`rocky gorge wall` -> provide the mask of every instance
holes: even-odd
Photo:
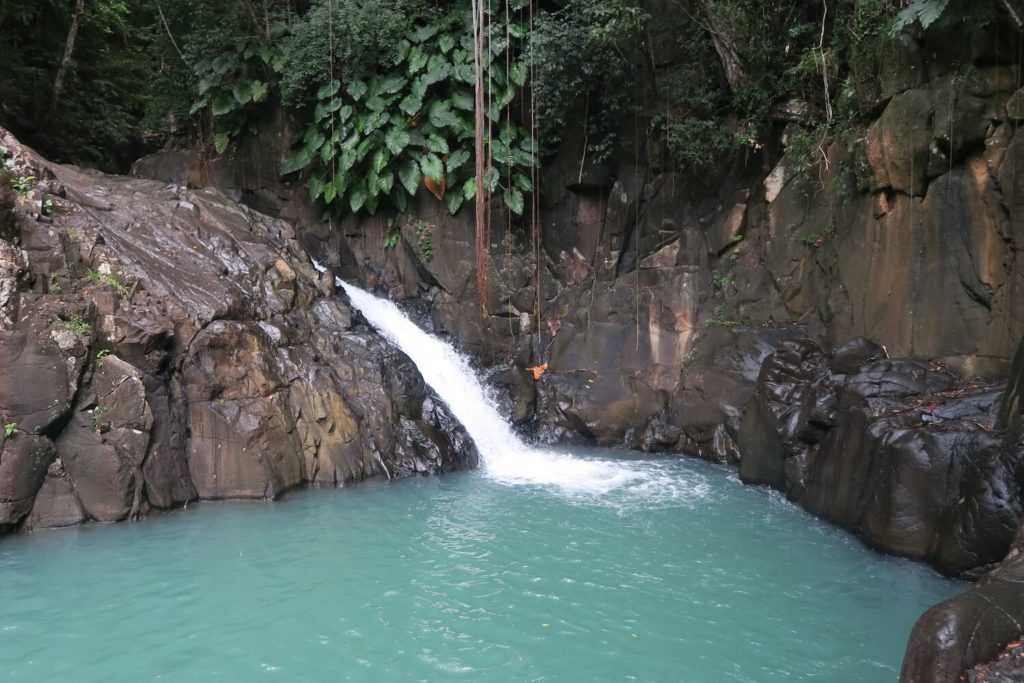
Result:
[[[509,417],[542,440],[579,440],[656,451],[679,451],[738,467],[745,482],[769,485],[880,549],[929,562],[946,573],[976,577],[994,569],[967,601],[988,600],[985,585],[1014,590],[1015,536],[1023,511],[1024,454],[1014,422],[998,416],[1006,411],[1005,382],[1024,329],[1024,272],[1017,258],[1024,240],[1024,184],[1017,171],[1024,159],[1022,74],[1013,37],[998,31],[992,40],[964,42],[951,35],[905,33],[872,62],[853,69],[848,93],[868,119],[810,158],[796,143],[801,130],[795,117],[782,112],[761,147],[725,157],[703,176],[677,170],[645,133],[663,105],[653,84],[669,77],[684,57],[655,34],[642,86],[647,104],[641,123],[624,130],[622,150],[606,164],[588,162],[582,137],[568,130],[561,152],[544,167],[539,245],[529,226],[492,206],[486,312],[477,303],[473,221],[467,210],[453,217],[425,191],[410,212],[324,221],[299,184],[281,182],[276,170],[288,153],[288,121],[275,115],[232,156],[216,159],[182,151],[139,160],[136,175],[223,189],[230,196],[297,225],[297,240],[335,273],[423,310],[434,330],[449,335],[490,370],[492,381],[507,391]],[[955,680],[960,671],[996,654],[1024,621],[1020,605],[1009,600],[1001,626],[988,628],[992,611],[958,612],[956,626],[927,617],[915,632],[904,680]],[[926,652],[939,641],[944,660]],[[384,238],[398,233],[398,246],[389,249]],[[930,661],[942,672],[922,674]]]
[[[219,192],[110,176],[49,164],[0,130],[4,158],[0,202],[0,413],[5,428],[0,440],[0,531],[130,519],[198,499],[273,498],[303,483],[337,486],[371,477],[399,477],[475,466],[475,447],[407,357],[370,330],[333,291],[333,279],[317,274],[288,224],[232,202]]]

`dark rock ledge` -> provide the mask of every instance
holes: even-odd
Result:
[[[0,176],[0,417],[7,433],[0,433],[0,531],[135,519],[154,509],[174,508],[194,499],[273,498],[301,484],[338,486],[370,477],[394,478],[475,466],[478,457],[468,436],[426,386],[411,360],[363,324],[333,289],[333,280],[314,271],[289,225],[236,204],[214,190],[191,190],[158,182],[109,176],[48,164],[1,130],[0,141],[6,150]],[[22,179],[29,191],[15,195],[11,180]]]

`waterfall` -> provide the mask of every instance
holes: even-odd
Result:
[[[337,283],[348,295],[352,303],[381,334],[395,344],[413,360],[426,382],[448,406],[453,414],[464,426],[480,452],[484,475],[504,483],[552,486],[574,493],[601,494],[624,487],[648,495],[659,492],[676,498],[678,480],[667,476],[656,463],[577,456],[535,448],[523,442],[497,410],[488,390],[481,382],[465,357],[449,344],[419,328],[394,304],[338,279]],[[673,491],[661,490],[663,485],[670,487]]]

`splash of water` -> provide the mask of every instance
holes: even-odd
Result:
[[[495,408],[495,403],[465,357],[450,345],[420,329],[392,302],[378,298],[363,290],[339,279],[336,283],[346,291],[352,303],[375,328],[411,358],[424,378],[464,426],[480,452],[485,475],[500,482],[511,484],[532,484],[558,488],[573,494],[601,495],[617,489],[630,490],[642,495],[650,503],[652,498],[666,497],[677,500],[699,494],[702,488],[699,482],[681,488],[678,476],[650,462],[633,462],[596,458],[584,458],[530,447],[519,438]]]

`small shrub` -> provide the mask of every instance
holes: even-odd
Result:
[[[10,182],[15,194],[21,197],[27,196],[36,180],[35,176],[30,175],[13,178]]]
[[[14,422],[4,424],[4,434],[5,438],[11,438],[15,434],[20,431],[18,424]]]

